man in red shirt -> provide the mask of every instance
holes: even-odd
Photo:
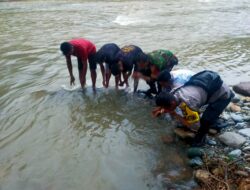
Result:
[[[73,75],[72,68],[71,55],[76,56],[78,61],[79,78],[82,88],[86,87],[85,86],[86,80],[86,75],[88,64],[87,66],[87,61],[89,62],[90,72],[91,70],[91,75],[93,90],[95,90],[96,78],[97,78],[96,71],[96,63],[95,59],[96,49],[95,45],[91,42],[85,39],[81,38],[76,38],[78,39],[72,39],[71,41],[67,42],[63,42],[60,47],[61,50],[65,56],[69,73],[70,75],[70,85],[74,84],[75,79]],[[103,82],[104,80],[104,68],[103,64],[100,64],[101,69],[103,77]]]

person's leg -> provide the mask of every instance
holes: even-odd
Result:
[[[205,135],[207,134],[209,130],[211,125],[216,122],[220,115],[224,110],[230,102],[232,97],[229,97],[231,98],[216,101],[216,102],[209,104],[209,105],[203,114],[201,119],[200,122],[200,127],[195,137],[193,146],[194,145],[197,145],[202,144],[205,139]]]
[[[105,84],[107,89],[109,87],[109,83],[111,75],[111,66],[109,64],[105,63]]]
[[[94,56],[94,54],[93,54],[89,56],[88,59],[90,68],[92,83],[93,90],[95,90],[96,84],[96,80],[97,76],[96,71],[96,64]]]
[[[83,64],[82,60],[79,58],[77,58],[78,64],[79,78],[82,88],[84,88],[86,83],[86,76],[87,68],[87,64]]]

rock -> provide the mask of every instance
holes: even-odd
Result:
[[[240,102],[241,100],[239,96],[235,94],[235,95],[231,100],[231,102],[236,103]]]
[[[203,165],[203,162],[200,157],[196,157],[192,159],[188,161],[190,162],[188,162],[189,166],[194,167],[199,167]]]
[[[247,124],[243,122],[241,123],[237,123],[235,126],[235,128],[240,129],[242,129],[246,127],[247,125]]]
[[[243,151],[250,151],[250,146],[248,146],[244,148],[243,147]]]
[[[199,170],[201,169],[197,170],[194,172],[194,176],[196,180],[205,184],[208,182],[211,177],[211,175],[208,171],[204,170]]]
[[[166,144],[169,144],[174,142],[174,140],[172,136],[168,135],[162,135],[161,138],[162,142]]]
[[[240,115],[233,113],[230,114],[232,119],[236,122],[242,122],[243,121],[243,117]]]
[[[250,102],[250,97],[243,97],[240,99],[244,102]]]
[[[209,145],[216,145],[217,144],[216,141],[209,139],[207,141],[208,146]]]
[[[250,137],[250,128],[245,128],[247,129],[242,129],[238,131],[238,132],[244,136]]]
[[[214,129],[219,130],[219,131],[224,128],[228,127],[228,123],[225,119],[221,118],[219,118],[212,126],[211,124],[211,128]]]
[[[237,176],[238,175],[245,177],[248,177],[248,173],[244,171],[238,170],[234,172]]]
[[[236,149],[236,150],[231,151],[228,155],[232,157],[237,158],[241,155],[242,151],[240,149]]]
[[[240,112],[241,110],[241,108],[237,105],[233,103],[230,103],[230,110],[233,112]]]
[[[230,114],[227,113],[229,112],[223,112],[222,117],[223,119],[227,121],[228,120],[231,118]],[[229,109],[230,109],[230,108],[229,107]]]
[[[231,147],[233,147],[237,148],[241,146],[246,140],[244,137],[234,132],[226,132],[224,133],[219,136],[219,140],[223,143]]]
[[[246,111],[250,111],[250,108],[246,106],[245,106],[241,108],[243,109],[241,110]]]
[[[250,96],[250,82],[241,82],[238,84],[233,86],[233,90],[237,93],[241,94],[245,96]]]
[[[245,116],[244,115],[243,120],[247,122],[250,121],[250,116]]]
[[[217,134],[219,132],[215,129],[209,129],[209,133],[213,135]]]
[[[187,156],[190,158],[199,157],[203,157],[205,153],[204,153],[203,149],[199,148],[191,147],[193,148],[189,148],[187,152]]]
[[[177,129],[174,129],[175,134],[179,137],[183,139],[188,139],[196,137],[195,136],[195,134],[193,132],[185,130],[186,129],[179,128],[175,128]]]

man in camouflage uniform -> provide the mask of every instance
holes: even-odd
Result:
[[[142,53],[137,57],[137,61],[138,71],[134,77],[137,78],[141,78],[145,80],[150,87],[151,88],[144,93],[148,96],[151,96],[151,94],[157,94],[161,91],[161,87],[158,83],[158,90],[156,87],[156,80],[161,71],[166,70],[170,72],[174,66],[178,64],[178,60],[177,58],[171,51],[167,50],[159,49],[147,54],[143,53]]]

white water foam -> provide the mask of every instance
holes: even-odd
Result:
[[[67,91],[74,91],[80,89],[80,85],[66,86],[68,85],[61,85],[62,88]]]
[[[118,15],[114,21],[113,22],[123,26],[125,26],[133,24],[144,23],[148,22],[147,20],[138,18],[138,17],[129,16],[125,15]]]

